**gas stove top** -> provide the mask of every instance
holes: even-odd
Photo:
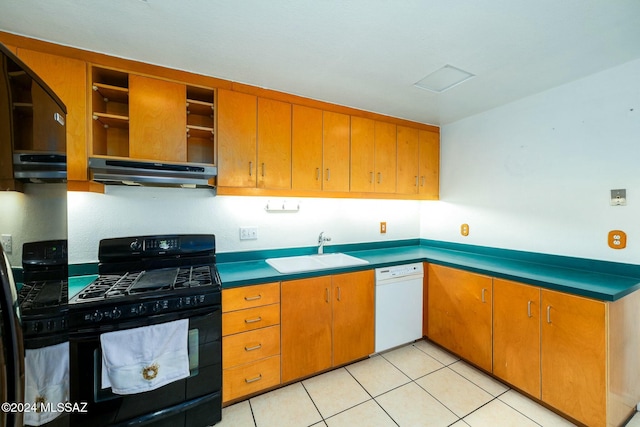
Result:
[[[18,293],[18,299],[22,314],[27,315],[32,312],[45,311],[49,310],[55,312],[62,305],[66,305],[68,298],[68,284],[66,280],[57,280],[53,281],[36,281],[24,283]]]
[[[105,239],[100,242],[99,253],[99,277],[69,300],[70,324],[72,328],[93,325],[116,324],[124,320],[143,319],[150,315],[188,311],[194,308],[221,304],[221,282],[215,263],[215,237],[211,235],[172,235],[168,236],[148,236]]]
[[[215,271],[212,275],[212,266],[196,266],[172,268],[143,271],[129,272],[122,274],[106,274],[99,277],[80,292],[77,296],[72,299],[71,303],[86,301],[95,301],[118,298],[133,295],[140,295],[152,292],[167,291],[173,290],[177,291],[191,289],[195,291],[199,288],[210,286],[220,286]]]

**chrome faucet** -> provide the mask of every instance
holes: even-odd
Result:
[[[330,237],[324,237],[324,232],[321,232],[318,238],[318,255],[323,254],[324,244],[326,242],[332,241]]]

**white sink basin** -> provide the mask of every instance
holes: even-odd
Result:
[[[267,259],[266,262],[280,273],[293,273],[318,270],[347,267],[361,265],[365,265],[369,263],[368,261],[341,253],[334,253],[330,254],[316,255],[297,256]]]

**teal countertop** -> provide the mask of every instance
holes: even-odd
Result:
[[[307,247],[298,253],[277,251],[259,253],[263,258],[233,260],[232,256],[220,254],[217,265],[223,284],[223,289],[240,286],[370,269],[400,264],[423,261],[462,269],[478,273],[605,301],[614,301],[640,289],[640,265],[615,263],[602,261],[508,250],[424,240],[399,241],[396,247],[389,243],[377,248],[375,244],[349,245],[342,247],[329,246],[324,252],[341,252],[369,261],[368,265],[340,269],[312,271],[295,274],[282,274],[267,264],[264,259],[271,257],[299,255],[312,253]]]

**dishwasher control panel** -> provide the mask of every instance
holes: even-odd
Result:
[[[396,279],[408,276],[423,276],[424,274],[423,263],[411,263],[413,264],[398,265],[376,269],[375,272],[376,278],[376,282],[384,281],[391,279]]]

